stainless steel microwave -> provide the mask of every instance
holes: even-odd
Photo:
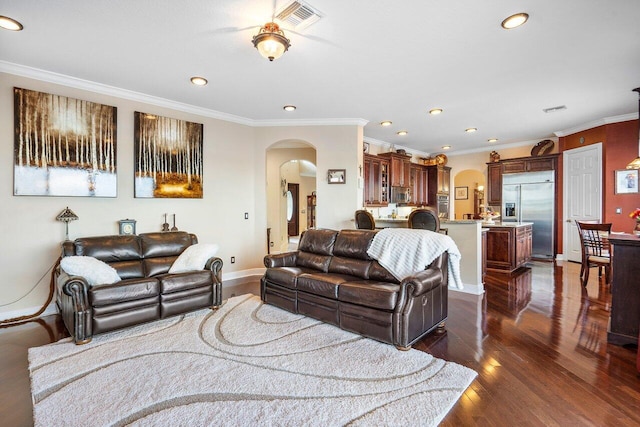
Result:
[[[391,186],[391,203],[402,204],[410,203],[410,189],[407,187]]]

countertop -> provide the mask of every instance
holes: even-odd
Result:
[[[494,224],[490,224],[482,223],[482,227],[485,228],[516,228],[526,226],[531,226],[535,223],[529,222],[497,222],[497,220]]]

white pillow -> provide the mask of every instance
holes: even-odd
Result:
[[[215,255],[220,247],[216,244],[207,244],[204,243],[192,245],[186,248],[174,262],[169,270],[169,273],[177,273],[204,269],[206,261]]]
[[[111,284],[122,280],[115,269],[102,261],[90,256],[69,256],[61,258],[60,265],[64,271],[71,275],[81,276],[86,279],[90,286],[106,284]]]

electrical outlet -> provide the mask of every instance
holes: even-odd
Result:
[[[249,219],[249,214],[250,213],[246,212],[244,214],[244,219]]]
[[[617,209],[616,207],[615,213],[617,214],[621,214],[622,212],[622,208],[618,207]]]
[[[233,255],[230,259],[231,264],[234,264],[235,262],[236,261],[234,256]]]

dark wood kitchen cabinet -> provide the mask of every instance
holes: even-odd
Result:
[[[609,343],[619,345],[637,345],[638,341],[640,322],[640,282],[638,278],[640,274],[640,237],[629,234],[611,234],[609,238],[613,251],[612,262],[611,307],[609,327],[607,337]]]
[[[426,206],[428,203],[428,178],[426,166],[418,164],[411,164],[410,169],[410,179],[411,199],[409,204],[417,206]]]
[[[387,206],[389,202],[389,161],[374,155],[365,154],[363,161],[364,197],[364,206]]]
[[[449,195],[450,189],[450,167],[439,165],[432,165],[427,167],[428,194],[427,196],[429,205],[436,205],[437,195]]]
[[[487,176],[488,182],[487,181],[486,201],[487,205],[492,206],[501,206],[502,200],[502,165],[499,163],[489,163],[488,166]]]
[[[407,155],[393,152],[379,153],[378,156],[389,161],[389,181],[391,187],[409,187],[410,179],[411,155]]]
[[[487,250],[486,258],[487,270],[501,272],[509,273],[523,266],[531,260],[532,248],[532,225],[525,223],[506,225],[499,224],[483,226],[488,229],[486,246]]]

